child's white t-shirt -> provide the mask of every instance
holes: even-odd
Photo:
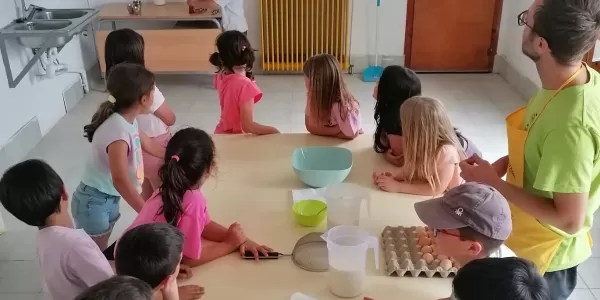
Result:
[[[222,10],[222,19],[223,29],[226,31],[232,30],[236,30],[242,32],[246,32],[248,29],[248,27],[244,12],[244,0],[215,0],[215,2],[221,6]]]
[[[500,258],[517,257],[517,255],[509,248],[505,245],[501,245],[499,249],[495,252],[490,255],[489,257],[492,258]]]
[[[154,112],[165,102],[165,98],[158,88],[155,85],[154,92],[153,103],[150,109],[151,113],[137,116],[137,120],[139,128],[148,136],[152,138],[157,137],[166,133],[169,131],[169,128],[161,119],[154,115]]]

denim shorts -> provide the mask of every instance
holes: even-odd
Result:
[[[72,215],[75,221],[76,228],[81,228],[88,234],[93,237],[102,236],[111,232],[115,223],[120,217],[119,207],[120,197],[103,193],[95,188],[88,186],[84,183],[80,183],[73,195],[71,210]]]

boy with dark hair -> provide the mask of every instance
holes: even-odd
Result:
[[[77,300],[152,300],[153,294],[152,288],[145,282],[136,278],[128,276],[115,276],[90,287],[74,299]]]
[[[38,227],[37,242],[37,253],[43,277],[49,293],[52,299],[73,299],[82,291],[114,275],[111,267],[100,250],[90,237],[84,231],[74,229],[72,220],[68,212],[68,194],[61,178],[48,164],[40,160],[33,159],[24,161],[13,166],[6,171],[0,180],[0,201],[7,211],[26,224]]]
[[[548,287],[546,282],[532,263],[526,260],[519,258],[513,257],[511,258],[490,258],[480,259],[472,261],[460,269],[453,281],[453,293],[451,297],[452,300],[479,300],[483,299],[492,300],[502,300],[506,299],[517,300],[550,300]]]
[[[154,291],[154,295],[162,294],[162,300],[178,300],[199,299],[204,293],[204,288],[194,285],[184,286],[178,289],[177,282],[183,251],[184,235],[175,227],[165,223],[152,223],[138,226],[128,231],[121,237],[116,246],[115,257],[115,265],[117,274],[131,276],[138,278],[149,284]]]
[[[491,257],[510,257],[517,256],[503,244],[510,234],[512,227],[510,210],[506,199],[496,190],[486,185],[471,182],[460,185],[450,190],[443,197],[419,202],[414,204],[417,215],[427,226],[433,229],[437,253],[453,257],[462,266],[476,259]]]

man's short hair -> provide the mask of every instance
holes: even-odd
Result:
[[[552,55],[559,63],[567,65],[579,61],[586,53],[592,49],[599,37],[600,23],[600,1],[596,0],[544,0],[542,5],[535,11],[534,17],[533,32],[546,40],[549,46]]]
[[[52,167],[42,160],[34,159],[30,159],[19,163],[11,167],[5,172],[0,180],[0,201],[7,211],[26,224],[40,227],[45,226],[46,220],[50,215],[60,211],[60,202],[62,198],[64,184],[62,180]]]
[[[517,257],[511,257],[509,258],[486,258],[471,261],[460,269],[453,281],[453,293],[456,299],[463,300],[500,299],[523,300],[550,300],[549,291],[546,281],[531,262]]]
[[[117,275],[99,283],[87,289],[74,299],[77,300],[152,300],[154,293],[150,285],[140,279],[129,276],[121,276]]]
[[[165,223],[152,223],[135,227],[124,234],[118,242],[116,248],[115,259],[116,273],[119,275],[133,276],[142,280],[149,284],[153,289],[158,287],[167,277],[174,273],[177,267],[180,262],[183,249],[184,237],[183,233],[173,226]]]

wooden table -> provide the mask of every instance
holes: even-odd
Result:
[[[413,204],[426,198],[386,193],[378,190],[373,186],[371,177],[372,171],[390,168],[382,157],[373,151],[371,135],[362,135],[351,142],[302,134],[279,134],[267,136],[233,135],[218,135],[213,137],[217,147],[217,170],[213,177],[203,187],[212,219],[225,225],[236,221],[241,223],[249,237],[257,241],[271,246],[279,252],[290,253],[299,238],[312,231],[326,231],[326,221],[319,228],[304,228],[296,224],[292,212],[291,189],[306,188],[291,168],[291,154],[296,147],[324,145],[345,147],[353,151],[353,168],[346,181],[362,185],[370,189],[372,198],[370,218],[363,206],[361,225],[378,237],[386,225],[422,225],[414,211]],[[207,292],[203,299],[289,299],[294,292],[301,292],[320,299],[339,299],[329,292],[327,284],[327,273],[312,273],[300,269],[288,258],[271,261],[254,262],[241,260],[238,255],[231,255],[194,269],[194,277],[182,284],[194,283],[204,286]],[[367,261],[367,286],[364,295],[379,300],[391,299],[430,300],[449,296],[451,292],[451,280],[438,278],[389,277],[383,273],[383,254],[380,254],[381,266],[375,271],[372,254]]]
[[[145,38],[145,57],[146,65],[152,72],[186,73],[194,73],[213,72],[214,68],[209,61],[209,57],[215,50],[215,39],[222,32],[220,20],[221,14],[219,6],[214,2],[205,13],[189,14],[189,6],[185,3],[171,3],[161,6],[157,6],[151,3],[143,3],[141,15],[129,15],[126,3],[105,4],[98,16],[100,22],[110,22],[113,31],[117,29],[117,21],[127,21],[139,23],[146,22],[171,21],[206,21],[213,24],[215,28],[175,28],[171,25],[163,29],[151,29],[135,30]],[[96,31],[96,44],[102,73],[105,73],[104,47],[106,38],[111,30],[100,30]],[[218,12],[213,15],[213,11]]]

